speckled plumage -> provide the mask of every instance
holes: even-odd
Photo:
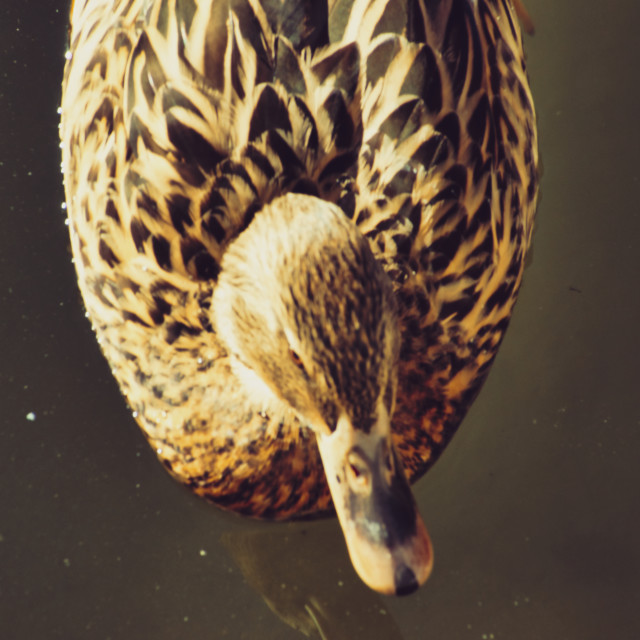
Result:
[[[167,468],[182,482],[219,505],[255,516],[281,518],[322,512],[330,508],[330,498],[314,435],[292,411],[272,410],[245,392],[212,326],[211,305],[225,251],[269,202],[290,192],[315,195],[336,204],[368,240],[394,291],[401,339],[393,438],[411,482],[420,477],[445,448],[484,381],[510,319],[532,234],[538,176],[535,118],[515,15],[508,0],[335,0],[330,2],[255,0],[74,0],[62,103],[63,168],[73,252],[82,296],[104,354],[143,431]]]

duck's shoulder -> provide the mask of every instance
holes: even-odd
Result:
[[[225,249],[264,204],[283,192],[298,191],[335,199],[336,176],[355,163],[361,128],[358,114],[359,56],[354,44],[328,46],[326,4],[291,2],[283,10],[272,3],[191,1],[177,2],[120,2],[112,12],[100,0],[76,1],[73,12],[70,53],[64,82],[62,132],[68,190],[90,200],[91,222],[78,228],[89,241],[100,227],[101,254],[107,255],[105,270],[132,257],[148,256],[157,268],[195,280],[215,281]],[[111,191],[113,196],[106,202],[103,195]]]
[[[364,135],[357,181],[357,203],[354,218],[371,243],[395,285],[400,311],[403,336],[398,405],[393,421],[410,476],[420,475],[447,444],[486,377],[511,317],[532,235],[538,183],[538,165],[535,117],[517,20],[509,2],[452,2],[431,3],[424,24],[425,37],[411,42],[396,33],[372,40],[367,62],[367,90],[363,98]]]

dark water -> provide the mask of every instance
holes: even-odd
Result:
[[[0,11],[0,627],[0,638],[296,639],[301,637],[406,639],[631,639],[640,637],[640,470],[639,278],[640,272],[640,104],[638,79],[640,10],[636,1],[567,3],[550,0],[527,0],[538,33],[527,41],[545,172],[534,255],[512,326],[486,387],[442,461],[417,485],[417,496],[437,550],[434,576],[416,595],[402,600],[382,598],[363,588],[352,574],[336,522],[261,526],[219,513],[186,493],[164,473],[131,420],[80,310],[62,214],[56,115],[65,46],[66,2],[5,3]]]

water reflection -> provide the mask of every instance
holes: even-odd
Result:
[[[291,525],[284,533],[281,527],[269,527],[252,531],[223,535],[222,540],[250,585],[259,592],[269,607],[281,620],[307,637],[325,640],[350,640],[367,637],[384,638],[389,640],[402,639],[401,634],[392,616],[385,606],[384,599],[363,584],[352,569],[340,530],[334,521]]]

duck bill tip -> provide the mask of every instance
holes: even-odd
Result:
[[[352,564],[363,582],[373,589],[384,594],[404,595],[413,592],[427,580],[433,566],[433,553],[430,539],[413,497],[400,460],[391,441],[390,432],[386,430],[366,434],[343,426],[341,431],[319,438],[318,442],[335,508],[344,534]]]
[[[357,527],[342,526],[351,561],[356,572],[365,584],[374,590],[385,595],[403,596],[411,594],[426,582],[432,570],[433,564],[433,551],[430,539],[421,517],[417,515],[415,526],[415,534],[401,543],[393,546],[373,543],[358,532]]]

